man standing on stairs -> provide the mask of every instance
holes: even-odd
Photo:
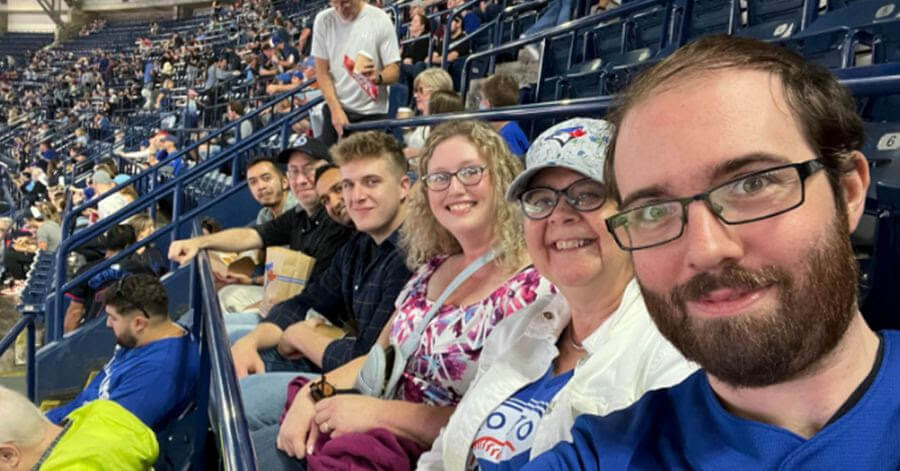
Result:
[[[58,425],[69,413],[87,403],[99,399],[107,399],[116,402],[135,415],[149,427],[158,430],[186,407],[194,396],[199,369],[199,344],[186,329],[168,319],[168,297],[165,289],[154,275],[137,274],[122,278],[102,295],[108,315],[106,325],[113,330],[117,345],[112,357],[85,389],[72,402],[47,412],[47,418]]]
[[[391,20],[385,12],[360,0],[331,0],[332,7],[317,14],[314,22],[311,55],[315,58],[317,82],[326,102],[323,111],[323,127],[321,138],[328,147],[344,135],[344,128],[348,123],[387,118],[388,109],[388,91],[386,86],[396,82],[400,73],[399,64],[401,59],[397,35]]]

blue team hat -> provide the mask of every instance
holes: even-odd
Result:
[[[511,201],[516,200],[526,189],[532,177],[542,169],[553,167],[567,168],[580,173],[598,182],[602,182],[604,166],[608,150],[615,128],[611,123],[603,120],[584,118],[574,118],[558,124],[548,129],[538,136],[528,150],[525,160],[526,170],[514,179],[507,192],[506,198]]]

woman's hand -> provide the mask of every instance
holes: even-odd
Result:
[[[340,394],[324,399],[315,404],[315,421],[322,433],[331,433],[331,437],[338,437],[347,433],[366,432],[379,426],[378,414],[385,406],[386,401],[368,396],[357,394]]]
[[[292,457],[298,459],[302,459],[312,452],[319,430],[313,419],[315,412],[315,405],[312,400],[309,391],[309,385],[306,385],[299,391],[285,416],[280,428],[276,441],[276,447]]]

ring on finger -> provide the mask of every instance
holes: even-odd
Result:
[[[323,433],[328,433],[330,429],[329,423],[325,422],[321,425],[321,429]]]

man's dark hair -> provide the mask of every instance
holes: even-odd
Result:
[[[132,310],[138,311],[142,309],[151,317],[168,317],[168,298],[166,290],[156,277],[146,274],[127,275],[104,290],[103,301],[105,305],[114,307],[121,313]]]
[[[691,78],[719,70],[738,69],[768,72],[780,80],[788,105],[809,145],[818,155],[824,165],[837,207],[844,208],[843,190],[840,184],[840,177],[852,168],[851,152],[861,149],[864,139],[864,125],[856,110],[856,104],[851,94],[827,69],[807,61],[803,57],[787,48],[756,40],[720,35],[709,35],[701,38],[678,50],[666,59],[643,73],[622,93],[623,103],[607,119],[619,128],[630,110],[659,91],[672,87],[677,79]],[[612,199],[622,202],[614,173],[615,137],[610,146],[612,150],[605,161],[604,177]]]
[[[228,106],[235,114],[239,115],[243,115],[244,113],[244,106],[240,101],[234,100],[232,100],[228,102]]]
[[[201,227],[206,230],[211,234],[216,233],[222,230],[221,224],[213,217],[204,217],[201,221]]]
[[[265,156],[257,156],[250,160],[247,164],[247,170],[259,164],[266,163],[270,164],[275,170],[278,176],[284,176],[284,171],[275,160],[269,157]]]
[[[316,168],[315,172],[314,183],[317,183],[321,175],[322,175],[329,170],[334,169],[340,169],[335,164],[328,163]]]
[[[120,251],[135,243],[136,239],[135,233],[133,227],[129,225],[116,225],[108,230],[105,235],[105,247],[107,250]]]

